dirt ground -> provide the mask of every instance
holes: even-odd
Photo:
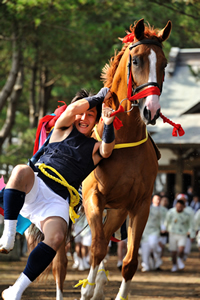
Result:
[[[177,300],[196,299],[200,299],[200,257],[198,251],[194,249],[187,260],[185,269],[176,273],[170,273],[171,263],[169,254],[166,249],[163,259],[162,271],[143,273],[138,269],[132,281],[131,286],[129,300],[138,300],[142,299],[149,300],[160,300],[173,299]],[[39,283],[35,282],[25,291],[22,300],[33,300],[37,299],[46,300],[55,299],[55,283],[51,274],[50,275],[47,280]],[[19,262],[4,262],[0,261],[0,292],[12,284],[17,278],[19,274],[23,270],[26,263],[27,257],[23,257]],[[64,291],[64,300],[76,300],[80,299],[80,287],[74,289],[73,287],[79,280],[87,278],[88,271],[81,272],[72,270],[72,260],[70,257],[68,267],[68,271],[65,282]],[[110,256],[110,257],[105,267],[109,270],[109,281],[105,289],[105,300],[114,300],[117,294],[122,278],[120,273],[116,266],[117,260],[116,256]]]

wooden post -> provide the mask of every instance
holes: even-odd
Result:
[[[184,160],[182,158],[181,151],[178,151],[177,155],[176,168],[175,186],[175,193],[182,193],[183,191],[183,176],[184,164]]]

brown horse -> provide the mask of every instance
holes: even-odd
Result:
[[[88,278],[82,281],[81,300],[96,299],[100,300],[104,298],[102,286],[106,279],[102,263],[107,251],[107,246],[113,233],[122,225],[129,214],[128,241],[128,250],[123,262],[122,272],[123,280],[118,294],[115,299],[120,300],[128,299],[128,295],[130,283],[137,269],[138,261],[138,251],[142,234],[148,218],[154,183],[158,169],[158,152],[153,142],[146,132],[146,124],[154,123],[159,114],[159,96],[162,89],[165,68],[167,63],[162,47],[162,42],[169,37],[171,30],[171,22],[169,21],[163,30],[159,31],[146,26],[142,18],[133,26],[129,35],[132,40],[124,45],[122,49],[103,70],[104,86],[109,87],[111,91],[104,101],[115,110],[122,106],[124,111],[119,115],[124,127],[115,132],[116,148],[108,159],[102,160],[98,167],[83,181],[83,202],[87,219],[92,233],[91,255],[92,263]],[[94,133],[94,137],[102,136],[103,125],[100,120]],[[107,221],[102,225],[102,215],[105,208],[112,209],[107,211]],[[134,106],[131,100],[138,99]],[[127,77],[129,82],[129,86],[127,89]]]
[[[107,246],[113,233],[122,225],[129,214],[128,243],[128,250],[123,262],[122,272],[123,280],[116,300],[127,300],[130,283],[136,271],[138,263],[138,251],[142,234],[148,217],[154,182],[157,174],[159,152],[146,131],[146,124],[155,124],[155,120],[159,115],[159,95],[162,89],[165,67],[167,62],[162,49],[162,42],[169,37],[171,30],[170,20],[162,31],[154,30],[144,24],[143,19],[137,22],[135,26],[130,28],[131,32],[122,49],[103,70],[104,85],[110,88],[110,92],[105,101],[115,110],[122,107],[125,112],[119,114],[123,127],[115,133],[116,148],[108,159],[102,160],[98,167],[86,179],[83,184],[83,197],[86,216],[92,232],[92,242],[91,249],[92,265],[87,280],[82,281],[81,300],[99,300],[104,299],[103,286],[107,281],[104,268],[103,261],[107,251]],[[67,260],[64,242],[53,261],[52,269],[57,289],[57,300],[63,300],[63,288],[67,266]],[[103,130],[103,125],[100,121],[94,134],[95,138],[101,137]],[[102,216],[104,208],[108,208],[106,222],[102,225]],[[130,85],[127,87],[127,80]]]

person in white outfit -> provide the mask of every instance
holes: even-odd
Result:
[[[189,203],[188,196],[185,194],[179,194],[177,198],[180,199],[182,199],[184,201],[185,205],[184,211],[187,212],[190,216],[191,220],[192,228],[194,228],[194,218],[195,212],[192,207],[187,204]],[[183,260],[186,261],[186,260],[189,255],[191,251],[191,245],[192,245],[190,236],[190,232],[189,231],[187,235],[186,244],[184,250],[184,255]]]
[[[152,270],[158,269],[161,266],[162,262],[161,257],[160,259],[160,254],[162,250],[160,246],[159,245],[159,241],[162,222],[162,218],[161,214],[160,203],[161,199],[160,195],[154,195],[152,198],[152,204],[150,208],[150,211],[146,226],[144,230],[141,242],[142,268],[142,272],[146,272]]]
[[[162,249],[161,254],[160,252],[160,257],[162,257],[164,253],[165,248],[168,240],[168,235],[166,231],[165,233],[165,228],[164,223],[166,216],[166,215],[168,211],[169,204],[169,200],[167,196],[163,196],[161,199],[160,203],[161,217],[161,231],[159,240],[159,244]]]
[[[90,249],[92,237],[91,236],[91,231],[89,226],[85,215],[83,206],[82,206],[79,213],[80,217],[74,225],[73,228],[73,233],[75,237],[74,239],[75,245],[74,259],[74,263],[72,267],[74,269],[78,269],[79,271],[83,271],[89,269],[90,267],[89,260],[90,262]]]
[[[199,196],[198,195],[194,195],[192,200],[190,204],[190,208],[191,206],[192,208],[193,209],[195,213],[200,209],[200,205]]]
[[[184,253],[184,249],[186,244],[187,238],[187,234],[190,233],[190,237],[193,238],[195,237],[195,234],[193,226],[193,222],[191,222],[191,216],[185,210],[185,204],[184,200],[180,199],[177,202],[175,207],[170,209],[167,213],[165,222],[164,224],[169,234],[169,250],[171,251],[172,263],[172,267],[171,271],[175,273],[178,269],[180,270],[184,269],[185,265],[183,261]]]
[[[200,252],[200,208],[195,214],[194,220],[196,235],[196,239],[199,250]]]

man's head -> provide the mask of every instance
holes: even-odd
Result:
[[[152,200],[153,207],[154,206],[159,206],[160,205],[161,197],[160,195],[157,194],[153,195]]]
[[[177,198],[176,198],[178,202],[178,200],[182,200],[184,203],[186,207],[186,205],[188,200],[188,196],[185,194],[178,194]]]
[[[160,205],[165,207],[168,208],[169,204],[169,198],[165,196],[164,195],[161,199]]]
[[[185,208],[185,204],[184,200],[180,200],[182,199],[178,200],[177,199],[176,207],[176,211],[179,213],[183,212],[184,208]]]
[[[78,100],[93,96],[94,94],[84,89],[81,89],[80,91],[76,93],[75,97],[72,99],[71,103],[78,101]],[[100,104],[96,106],[97,114],[97,116],[96,121],[98,122],[101,116],[102,106],[101,102]]]
[[[199,201],[199,196],[198,195],[194,195],[192,200],[196,203],[200,202]]]
[[[90,135],[93,128],[98,121],[100,117],[101,113],[98,107],[94,107],[89,110],[88,110],[84,113],[76,116],[74,124],[78,131],[88,136]],[[89,96],[92,96],[92,94],[83,89],[81,90],[80,90],[72,100],[71,103],[73,103],[81,99],[83,99]]]

